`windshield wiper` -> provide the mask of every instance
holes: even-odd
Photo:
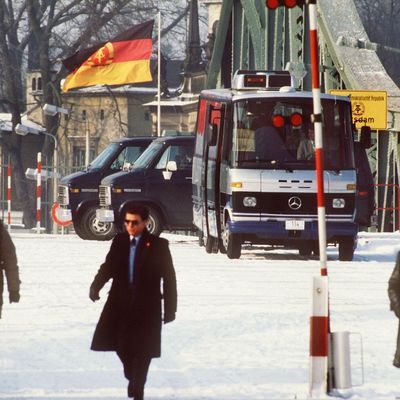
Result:
[[[241,163],[247,163],[247,162],[251,163],[256,162],[256,163],[260,162],[265,163],[269,163],[273,164],[278,162],[278,161],[274,159],[269,159],[256,158],[252,159],[240,160]]]

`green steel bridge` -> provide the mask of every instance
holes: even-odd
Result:
[[[399,157],[400,151],[398,136],[400,129],[400,90],[387,73],[377,54],[377,45],[370,42],[353,0],[318,0],[321,85],[323,93],[334,89],[386,91],[388,95],[387,130],[373,132],[373,146],[368,150],[371,166],[375,176],[378,223],[378,231],[393,231],[398,229],[400,223],[398,215],[399,199],[398,191],[399,177]],[[289,9],[282,7],[270,11],[265,5],[265,0],[223,0],[212,56],[208,69],[207,88],[229,87],[234,72],[239,69],[289,70],[298,77],[299,87],[305,90],[311,90],[310,56],[308,16],[307,6]]]

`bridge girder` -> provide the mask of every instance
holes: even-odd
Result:
[[[381,90],[388,92],[388,130],[376,132],[376,144],[370,158],[376,179],[376,183],[386,185],[377,190],[377,205],[381,208],[393,208],[393,202],[398,203],[397,195],[390,185],[398,184],[399,168],[400,94],[400,90],[386,72],[373,46],[368,46],[369,40],[353,0],[318,0],[321,78],[322,90],[328,92],[332,89]],[[298,87],[305,90],[311,90],[310,58],[307,7],[288,9],[281,7],[274,11],[267,9],[264,0],[224,0],[222,6],[212,58],[209,65],[207,87],[211,88],[229,86],[234,72],[239,69],[264,69],[275,70],[288,69],[298,75]],[[379,211],[379,230],[389,230],[390,226],[398,227],[397,214],[393,212],[389,218],[386,211]]]

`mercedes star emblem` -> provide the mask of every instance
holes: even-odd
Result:
[[[293,210],[297,210],[301,208],[302,204],[302,202],[300,198],[296,196],[289,198],[288,203],[289,207]]]

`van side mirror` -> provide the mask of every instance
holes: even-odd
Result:
[[[172,160],[168,161],[166,168],[167,171],[169,171],[173,172],[177,171],[177,165],[176,161]]]
[[[370,148],[372,144],[371,137],[371,128],[368,126],[362,126],[361,129],[360,142],[362,146],[366,149]]]
[[[216,124],[209,124],[209,130],[208,145],[210,146],[214,146],[217,144],[218,130],[218,125]]]
[[[166,169],[163,173],[164,180],[170,180],[173,172],[177,171],[177,166],[176,161],[170,160],[167,164]]]

